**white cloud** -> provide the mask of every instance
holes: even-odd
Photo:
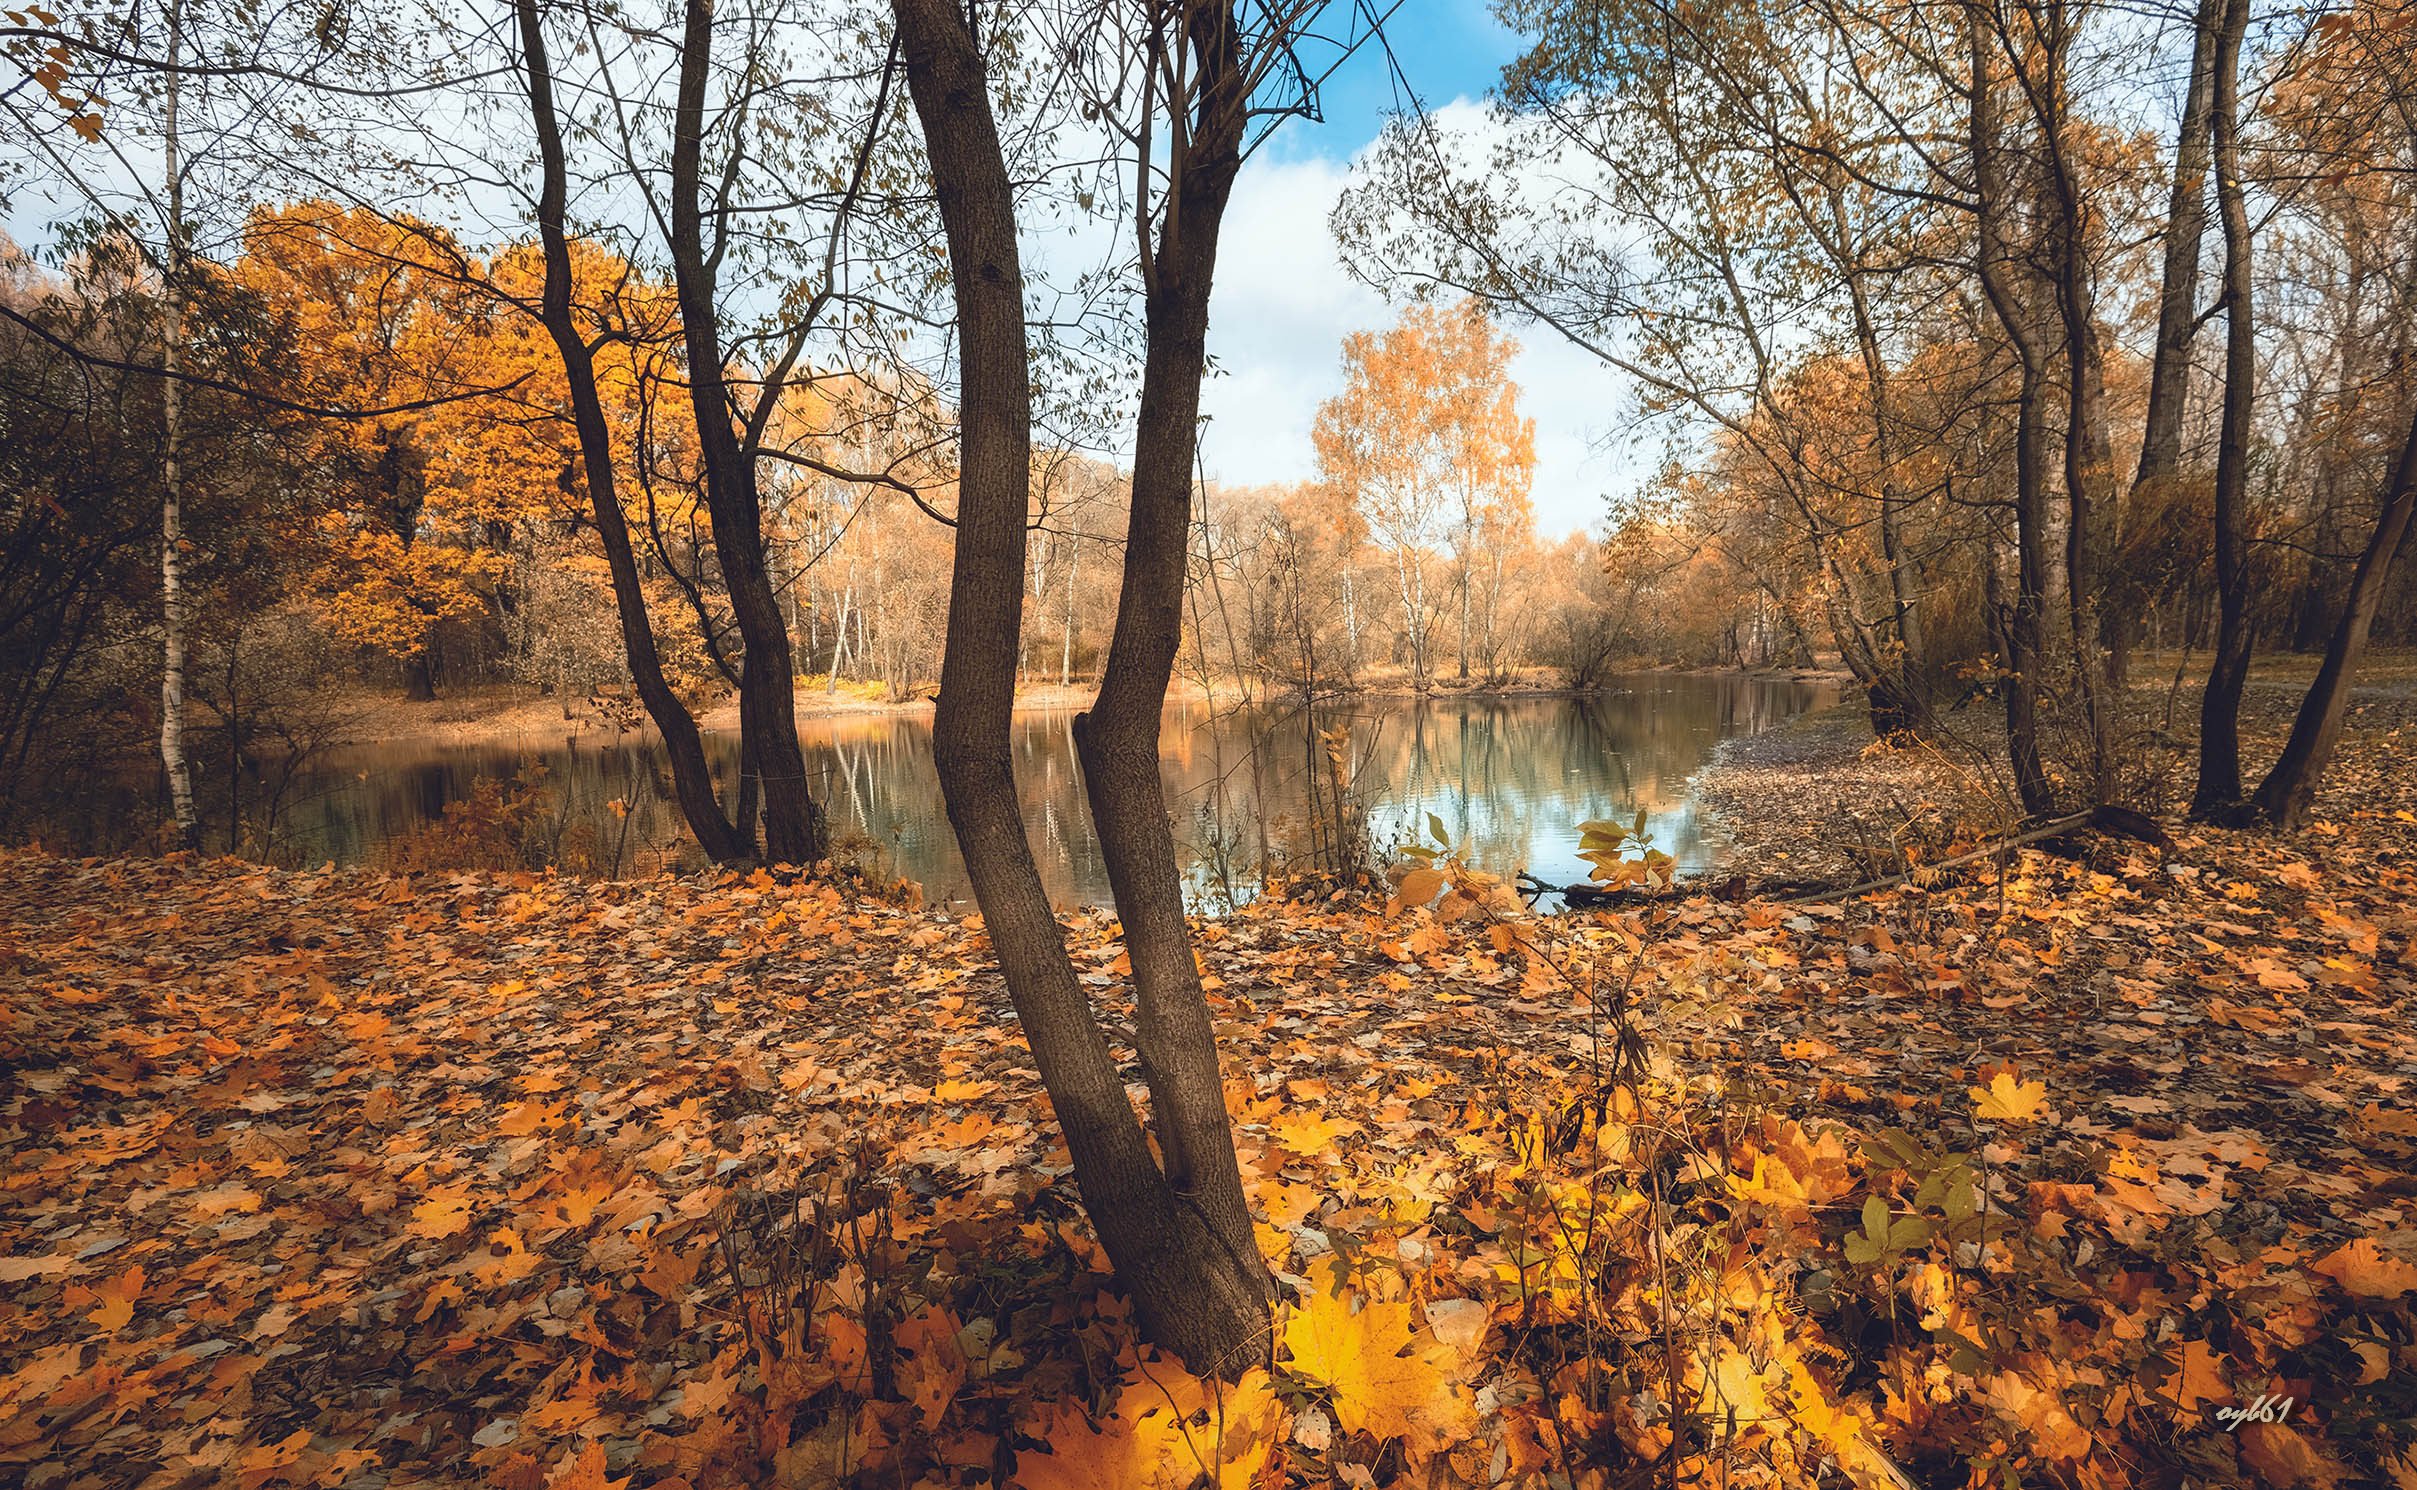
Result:
[[[1211,478],[1242,485],[1299,480],[1315,474],[1311,432],[1318,405],[1341,386],[1341,342],[1348,332],[1390,325],[1397,309],[1343,269],[1327,220],[1349,177],[1349,163],[1313,156],[1294,160],[1252,162],[1240,175],[1222,232],[1209,342],[1220,371],[1203,390],[1203,409],[1210,417],[1203,461]],[[1538,460],[1534,491],[1538,528],[1550,538],[1595,525],[1603,518],[1605,494],[1630,491],[1647,466],[1624,436],[1629,403],[1625,380],[1543,327],[1512,327],[1523,347],[1514,365],[1524,410],[1536,420]]]

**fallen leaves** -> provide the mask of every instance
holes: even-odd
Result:
[[[1984,1122],[2023,1123],[2031,1121],[2038,1115],[2046,1094],[2045,1083],[2034,1080],[2019,1080],[2010,1072],[2000,1071],[1994,1075],[1987,1087],[1974,1086],[1969,1089],[1977,1119]]]
[[[131,1322],[135,1303],[143,1291],[146,1279],[145,1269],[138,1265],[115,1277],[90,1288],[79,1285],[70,1285],[64,1298],[68,1308],[80,1308],[87,1304],[94,1306],[86,1317],[94,1327],[106,1332],[115,1332]]]
[[[1074,1203],[1063,1150],[977,929],[755,876],[604,886],[534,876],[337,874],[0,855],[0,1152],[0,1478],[71,1463],[90,1485],[433,1483],[606,1486],[1507,1484],[1655,1482],[1892,1485],[1902,1465],[2107,1485],[2169,1472],[2211,1483],[2384,1484],[2408,1456],[2417,1222],[2409,832],[2384,815],[2350,829],[2317,874],[2285,845],[2226,837],[2192,851],[2227,864],[2019,861],[2000,886],[1913,889],[1811,914],[1687,901],[1640,916],[1494,926],[1354,905],[1262,906],[1201,931],[1260,1244],[1290,1285],[1267,1366],[1220,1390],[1139,1346]],[[1073,941],[1112,1011],[1118,950],[1106,916],[1074,917]],[[1631,1066],[1598,994],[1626,985],[1650,1052]],[[2210,1416],[2272,1394],[2292,1416],[2227,1433]]]
[[[1416,1457],[1429,1457],[1474,1432],[1474,1416],[1468,1392],[1455,1378],[1458,1354],[1430,1334],[1422,1338],[1412,1331],[1410,1303],[1370,1300],[1349,1287],[1340,1261],[1328,1258],[1309,1273],[1313,1290],[1294,1310],[1281,1338],[1295,1375],[1328,1390],[1336,1421],[1348,1432],[1367,1432],[1380,1439],[1401,1439]]]
[[[1253,1368],[1233,1384],[1198,1379],[1167,1361],[1156,1359],[1139,1363],[1111,1413],[1096,1424],[1076,1403],[1060,1403],[1032,1428],[1046,1449],[1019,1458],[1017,1482],[1030,1490],[1191,1490],[1205,1481],[1214,1490],[1247,1490],[1259,1482],[1276,1448],[1284,1417],[1267,1371]]]
[[[2332,1251],[2311,1265],[2311,1270],[2333,1279],[2348,1293],[2364,1298],[2391,1299],[2417,1290],[2417,1264],[2384,1252],[2375,1238],[2360,1238]]]

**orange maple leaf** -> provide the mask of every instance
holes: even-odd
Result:
[[[136,1265],[114,1278],[106,1280],[91,1288],[76,1286],[69,1289],[69,1302],[74,1305],[92,1303],[96,1305],[86,1316],[98,1329],[114,1332],[131,1322],[134,1304],[144,1291],[146,1273],[143,1266]]]
[[[2334,1250],[2313,1264],[2312,1270],[2331,1278],[2347,1292],[2364,1298],[2394,1298],[2417,1289],[2417,1265],[2384,1253],[2374,1238],[2360,1238]]]
[[[453,1236],[469,1228],[472,1204],[469,1198],[471,1186],[467,1181],[454,1185],[442,1186],[430,1191],[426,1199],[414,1206],[411,1234],[433,1240]]]
[[[604,1446],[593,1438],[583,1442],[579,1452],[562,1460],[547,1477],[545,1490],[618,1490],[629,1483],[629,1478],[611,1479],[606,1476],[607,1462]]]

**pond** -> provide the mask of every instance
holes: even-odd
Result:
[[[1262,863],[1298,863],[1311,842],[1310,791],[1329,788],[1328,740],[1339,743],[1378,859],[1435,818],[1478,866],[1506,875],[1524,869],[1553,884],[1584,878],[1575,825],[1595,817],[1627,822],[1643,809],[1653,842],[1691,872],[1716,864],[1724,841],[1689,794],[1689,780],[1723,738],[1762,731],[1835,697],[1829,685],[1781,679],[1652,673],[1623,676],[1593,696],[1359,698],[1317,708],[1314,740],[1300,711],[1170,707],[1165,733],[1164,777],[1194,901],[1209,910],[1253,894]],[[680,824],[655,748],[644,737],[564,736],[468,747],[394,742],[329,751],[302,764],[282,791],[265,854],[284,863],[372,863],[489,780],[535,783],[538,829],[605,872],[639,873],[679,862]],[[934,903],[971,899],[941,802],[926,714],[863,714],[801,720],[808,759],[835,833],[867,867],[916,881]],[[1013,740],[1029,835],[1052,896],[1062,905],[1106,903],[1110,892],[1084,803],[1068,711],[1019,714]],[[157,812],[138,791],[94,793],[50,838],[59,849],[124,847]],[[736,769],[736,736],[708,736],[719,771]]]

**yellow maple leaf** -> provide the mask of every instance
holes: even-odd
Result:
[[[1271,1136],[1281,1148],[1304,1157],[1313,1157],[1330,1152],[1337,1137],[1362,1131],[1361,1125],[1350,1120],[1321,1118],[1305,1111],[1290,1111],[1275,1119],[1269,1126]]]
[[[531,1101],[519,1101],[507,1107],[498,1121],[498,1131],[506,1136],[521,1137],[539,1132],[560,1120],[564,1104],[549,1105]]]
[[[2334,1250],[2312,1265],[2312,1270],[2334,1279],[2347,1293],[2368,1298],[2393,1298],[2417,1289],[2417,1265],[2384,1253],[2374,1238],[2360,1238]]]
[[[2264,1484],[2280,1487],[2303,1487],[2307,1490],[2335,1490],[2345,1482],[2345,1470],[2316,1443],[2285,1424],[2251,1423],[2238,1433],[2240,1457],[2257,1472]]]
[[[503,1288],[535,1272],[547,1262],[545,1254],[528,1251],[518,1230],[506,1225],[493,1231],[486,1237],[491,1251],[489,1257],[473,1265],[472,1272],[482,1286],[491,1289]]]
[[[2166,1383],[2164,1392],[2181,1412],[2191,1414],[2201,1413],[2207,1404],[2233,1401],[2233,1393],[2228,1374],[2228,1358],[2203,1341],[2193,1340],[2183,1346],[2174,1375]]]
[[[2046,1090],[2044,1082],[2035,1080],[2018,1080],[2011,1072],[1999,1071],[1986,1088],[1975,1086],[1968,1089],[1975,1104],[1975,1116],[1984,1122],[2028,1122],[2035,1117],[2045,1098]]]
[[[1280,1434],[1283,1414],[1266,1371],[1254,1369],[1233,1385],[1198,1379],[1168,1361],[1149,1361],[1125,1386],[1112,1416],[1095,1425],[1077,1402],[1058,1402],[1031,1430],[1049,1449],[1019,1454],[1015,1483],[1023,1490],[1190,1490],[1207,1474],[1215,1490],[1247,1490],[1264,1471]]]
[[[1356,1310],[1339,1261],[1327,1259],[1311,1271],[1317,1289],[1292,1310],[1282,1335],[1294,1375],[1329,1390],[1338,1422],[1349,1432],[1367,1431],[1381,1438],[1401,1438],[1414,1457],[1428,1457],[1475,1433],[1475,1408],[1466,1390],[1453,1379],[1454,1351],[1435,1340],[1413,1336],[1408,1302],[1363,1301]]]

